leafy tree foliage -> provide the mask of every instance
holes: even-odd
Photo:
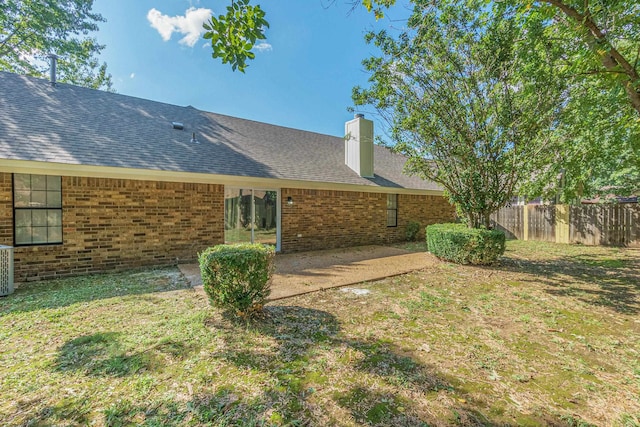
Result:
[[[209,21],[203,25],[206,30],[204,38],[211,41],[213,58],[221,58],[223,63],[230,63],[233,70],[244,72],[247,66],[246,60],[255,58],[255,54],[251,51],[258,40],[266,39],[264,31],[269,25],[265,18],[265,13],[259,5],[252,6],[248,0],[233,0],[227,8],[227,14],[216,17],[211,17]]]
[[[471,227],[489,226],[489,215],[510,201],[519,182],[539,168],[538,160],[550,141],[549,130],[560,102],[558,89],[554,87],[553,69],[546,57],[547,53],[533,45],[520,45],[528,41],[513,19],[514,10],[505,7],[488,10],[478,3],[476,8],[462,7],[460,2],[442,0],[436,7],[429,2],[417,2],[407,30],[394,38],[384,31],[368,35],[368,40],[380,48],[382,56],[368,59],[363,63],[371,75],[369,88],[355,88],[353,95],[356,105],[372,105],[388,123],[394,150],[408,156],[407,168],[409,172],[441,184],[449,198]],[[538,61],[528,61],[530,56],[538,57]]]
[[[0,70],[43,77],[49,67],[46,56],[51,53],[59,55],[58,70],[58,77],[60,81],[93,88],[111,88],[111,77],[107,72],[105,63],[100,64],[97,56],[103,48],[90,34],[98,30],[98,23],[104,21],[101,15],[92,12],[93,0],[3,0],[0,4]]]
[[[247,60],[255,59],[255,55],[252,51],[258,41],[266,39],[265,28],[269,28],[269,24],[266,18],[266,12],[258,5],[252,5],[250,0],[231,0],[230,4],[226,9],[226,15],[212,16],[209,21],[203,24],[205,31],[204,38],[210,40],[212,48],[212,57],[221,59],[223,64],[229,63],[234,71],[237,70],[244,73],[247,66]],[[381,19],[384,15],[383,9],[394,4],[396,0],[355,0],[351,1],[353,7],[361,5],[374,14],[377,19]]]
[[[640,192],[640,122],[639,118],[640,80],[638,76],[640,48],[640,4],[634,0],[598,0],[587,2],[572,0],[543,0],[528,2],[521,0],[505,0],[517,10],[514,19],[517,25],[527,30],[525,34],[539,48],[552,52],[557,83],[563,90],[559,116],[553,126],[553,148],[547,151],[548,164],[539,170],[521,190],[532,197],[540,195],[565,202],[596,194],[616,193],[626,195]],[[538,59],[529,56],[529,65]],[[484,2],[499,8],[498,3]]]
[[[557,120],[553,125],[549,147],[544,156],[548,161],[521,186],[521,194],[532,197],[541,196],[548,200],[555,200],[565,203],[591,196],[612,194],[623,195],[639,194],[640,190],[640,123],[633,108],[621,108],[626,102],[625,93],[612,93],[611,88],[605,83],[580,78],[569,80],[563,94],[563,102]]]
[[[566,49],[562,59],[568,71],[578,74],[588,75],[598,80],[605,81],[611,86],[623,89],[632,107],[640,114],[640,4],[635,0],[538,0],[534,1],[516,0],[506,0],[517,6],[521,21],[532,20],[542,22],[555,42],[560,44]]]

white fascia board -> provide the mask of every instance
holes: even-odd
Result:
[[[399,194],[431,195],[442,196],[443,192],[439,190],[426,190],[338,183],[298,180],[225,175],[174,171],[154,170],[100,166],[17,160],[0,159],[0,172],[66,176],[100,178],[127,179],[153,181],[217,184],[237,187],[307,189]]]

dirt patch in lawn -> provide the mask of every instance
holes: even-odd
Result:
[[[426,252],[415,252],[399,247],[375,246],[360,246],[362,247],[335,249],[289,254],[280,254],[275,257],[276,269],[273,279],[270,300],[275,300],[315,291],[381,279],[422,269],[431,265],[438,260]],[[202,286],[199,267],[194,264],[179,266],[185,276],[189,279],[193,286]]]

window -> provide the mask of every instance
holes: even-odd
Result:
[[[397,194],[388,194],[387,199],[387,227],[397,227],[397,213],[398,209],[397,204]]]
[[[51,244],[62,243],[62,209],[61,176],[53,176],[22,174],[14,174],[13,179],[14,231],[14,242],[16,246],[23,245]]]

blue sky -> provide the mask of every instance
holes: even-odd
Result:
[[[356,85],[366,85],[367,77],[360,62],[375,52],[375,47],[365,44],[363,37],[367,30],[403,25],[393,20],[400,10],[389,12],[386,18],[378,22],[361,7],[349,14],[350,6],[339,0],[331,6],[327,0],[305,0],[260,2],[270,24],[265,45],[259,50],[244,74],[232,71],[230,66],[211,57],[211,49],[198,32],[207,8],[215,14],[223,13],[228,0],[205,1],[171,0],[95,0],[94,9],[108,21],[101,24],[97,37],[99,42],[106,45],[102,57],[113,77],[114,87],[118,93],[179,105],[191,105],[199,109],[295,128],[339,136],[344,135],[344,122],[354,116],[346,110],[351,104],[351,88]]]

